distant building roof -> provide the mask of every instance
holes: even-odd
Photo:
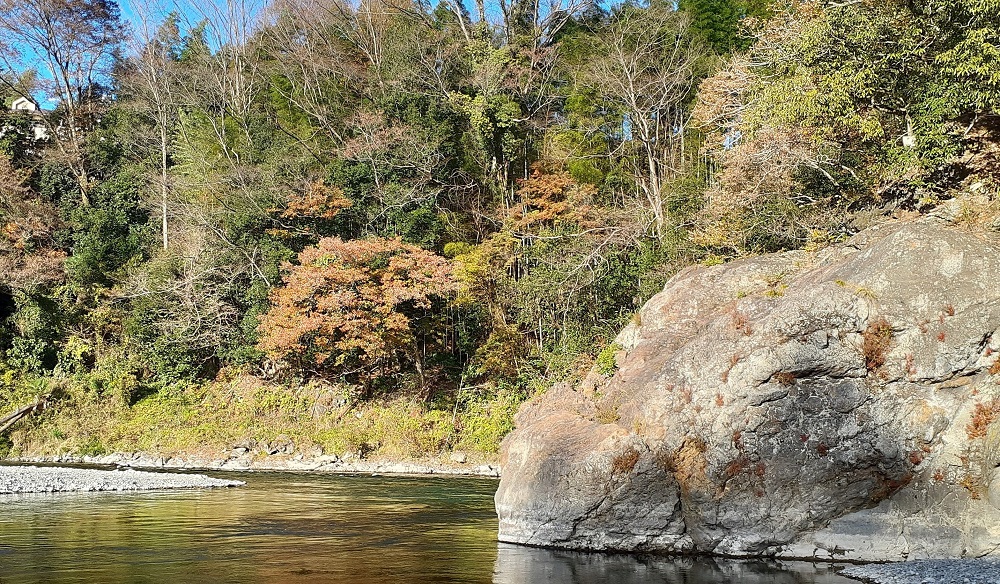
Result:
[[[25,97],[19,97],[11,103],[10,109],[14,111],[28,111],[33,112],[38,110],[37,104],[31,100]]]

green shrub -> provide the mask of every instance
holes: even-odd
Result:
[[[514,417],[520,406],[527,398],[527,393],[511,386],[502,386],[491,399],[479,399],[469,403],[459,417],[458,439],[456,443],[456,449],[489,454],[493,454],[499,451],[499,446],[504,437],[514,429]]]
[[[90,439],[80,445],[77,449],[77,454],[84,456],[101,456],[107,453],[107,451],[105,447],[97,437],[91,437]]]
[[[613,343],[604,348],[597,357],[596,364],[598,372],[605,376],[611,377],[617,371],[618,367],[616,355],[619,351],[623,350],[623,346],[618,343]]]

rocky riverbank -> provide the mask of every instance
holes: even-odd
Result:
[[[199,474],[189,474],[139,471],[131,469],[117,470],[104,470],[56,467],[14,466],[0,466],[0,495],[32,493],[121,491],[133,491],[230,487],[243,486],[245,482],[212,478]]]
[[[118,453],[99,456],[82,456],[68,455],[13,458],[10,462],[29,463],[84,464],[115,465],[121,467],[155,469],[217,470],[243,472],[264,471],[318,472],[325,473],[368,474],[440,475],[500,477],[500,468],[489,464],[468,465],[464,455],[454,453],[447,461],[437,460],[402,461],[354,459],[328,455],[310,457],[302,455],[257,457],[238,447],[227,457],[209,457],[193,455],[163,456],[140,453]]]
[[[1000,560],[992,559],[966,559],[962,560],[922,560],[894,563],[851,566],[843,570],[840,574],[876,584],[994,584],[1000,581]]]

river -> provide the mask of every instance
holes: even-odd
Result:
[[[842,584],[856,581],[836,576],[830,566],[801,563],[743,562],[706,559],[680,559],[558,552],[497,543],[492,499],[496,480],[447,477],[382,477],[279,473],[209,474],[248,481],[247,487],[219,490],[150,492],[135,494],[94,493],[0,496],[0,584],[49,583],[296,583],[385,584],[395,583],[604,584],[674,583],[679,584]]]

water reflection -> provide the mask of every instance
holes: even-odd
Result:
[[[569,553],[497,544],[492,497],[497,482],[484,479],[333,476],[278,474],[235,475],[249,483],[244,489],[122,494],[97,493],[49,495],[0,496],[0,584],[51,583],[55,584],[196,582],[201,583],[461,584],[618,583],[799,583],[830,584],[847,582],[806,563],[804,568],[707,560],[679,560]]]
[[[604,554],[592,554],[523,547],[500,543],[498,547],[498,554],[493,584],[534,584],[546,582],[569,584],[648,584],[657,583],[680,584],[844,584],[857,582],[837,575],[831,565],[802,562],[740,561],[719,558],[693,557],[676,558]]]
[[[496,521],[492,506],[494,480],[301,475],[276,473],[240,476],[249,486],[230,490],[157,492],[134,494],[92,493],[0,497],[0,584],[48,583],[75,584],[98,582],[313,583],[373,584],[378,583],[489,583],[496,556]]]

